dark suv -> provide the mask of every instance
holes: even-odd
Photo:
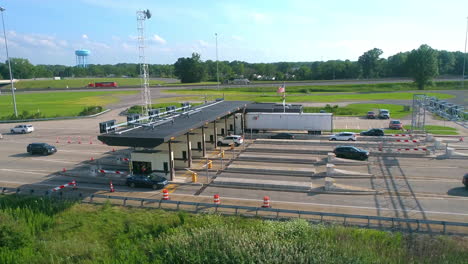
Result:
[[[27,146],[27,152],[31,154],[36,154],[34,153],[46,155],[52,154],[57,152],[57,149],[53,146],[50,145],[46,143],[32,143]]]
[[[169,183],[167,179],[157,173],[154,172],[148,175],[133,175],[129,176],[126,180],[126,184],[130,187],[134,188],[135,187],[150,187],[156,190],[157,189],[163,188]]]
[[[353,146],[339,146],[335,148],[333,152],[337,157],[358,160],[367,160],[369,156],[369,152],[358,148]]]
[[[368,129],[370,130],[360,132],[360,135],[363,136],[384,136],[384,131],[381,129],[374,128],[372,129]]]

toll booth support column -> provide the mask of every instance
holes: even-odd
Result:
[[[169,180],[172,181],[173,181],[175,176],[174,163],[174,155],[172,149],[172,142],[170,139],[168,142],[169,161],[169,167],[170,173]]]
[[[189,168],[192,166],[192,156],[191,145],[190,136],[190,132],[189,132],[185,135],[187,135],[187,164]]]
[[[228,124],[227,120],[228,118],[226,115],[224,118],[225,123],[225,127],[223,136],[227,136],[229,134],[228,131]]]
[[[204,128],[204,124],[201,129],[202,129],[202,156],[205,157],[206,157],[206,138]]]
[[[214,139],[214,149],[217,149],[217,130],[216,125],[216,121],[217,120],[213,121],[214,127],[213,125],[214,129],[214,133],[213,131]]]

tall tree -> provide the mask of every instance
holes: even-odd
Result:
[[[408,65],[410,74],[414,80],[418,87],[418,89],[423,90],[426,84],[428,84],[434,77],[438,75],[438,68],[437,51],[433,49],[429,46],[423,43],[417,50],[412,50],[408,56]]]
[[[440,50],[442,51],[438,51],[438,63],[439,73],[442,75],[447,74],[453,71],[455,64],[455,55],[451,52],[449,52],[445,50]]]
[[[206,73],[205,66],[202,62],[199,54],[193,53],[191,58],[179,58],[174,65],[174,74],[181,79],[181,83],[189,83],[200,82],[206,78]]]
[[[363,76],[365,78],[372,78],[379,77],[380,75],[380,70],[381,72],[380,65],[381,61],[379,59],[380,55],[382,55],[383,51],[377,48],[374,48],[374,49],[367,51],[362,55],[359,57],[358,61],[362,68]]]
[[[34,76],[34,65],[32,65],[29,61],[29,60],[21,58],[10,58],[11,62],[11,68],[13,76],[13,78],[18,79],[26,79],[33,78]],[[9,76],[8,67],[3,67],[2,70],[2,76]],[[8,66],[8,61],[6,61],[4,65]]]

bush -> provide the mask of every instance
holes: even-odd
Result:
[[[28,111],[24,110],[20,113],[19,113],[17,117],[13,114],[9,116],[3,117],[2,120],[17,120],[30,119],[34,119],[45,118],[45,114],[44,116],[41,112],[31,113]]]
[[[84,116],[93,115],[99,113],[103,111],[103,107],[101,106],[88,106],[90,107],[86,107],[77,115],[80,116]]]

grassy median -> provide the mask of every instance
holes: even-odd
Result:
[[[227,217],[209,214],[196,215],[180,212],[174,212],[103,205],[76,204],[69,202],[9,195],[0,197],[0,263],[180,263],[435,263],[466,263],[468,255],[466,242],[451,237],[414,235],[336,226],[311,225],[304,220],[279,222],[239,217]]]
[[[76,116],[87,107],[92,106],[105,106],[119,101],[121,96],[137,93],[139,91],[118,91],[116,92],[59,92],[37,93],[16,93],[16,99],[18,112],[28,111],[30,113],[40,113],[40,117],[51,117]],[[13,104],[11,94],[2,94],[0,97],[0,119],[5,119],[12,115],[13,111]]]
[[[74,79],[50,80],[25,80],[17,82],[14,86],[18,89],[23,89],[27,88],[31,89],[40,88],[51,88],[66,89],[68,85],[69,88],[87,87],[89,83],[102,82],[117,82],[118,86],[139,86],[141,82],[139,78],[78,78]],[[155,80],[150,80],[150,85],[164,84],[166,82]],[[94,89],[93,87],[89,89]]]

